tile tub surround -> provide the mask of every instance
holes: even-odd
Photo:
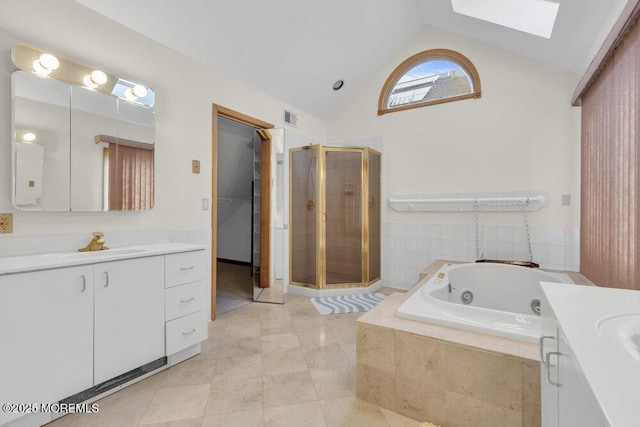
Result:
[[[407,297],[421,288],[423,282],[429,279],[446,261],[436,261],[423,271],[423,280],[406,294],[393,294],[357,321],[357,341],[356,394],[359,398],[419,421],[427,421],[448,426],[540,426],[540,365],[538,361],[538,345],[484,334],[396,318],[395,310]],[[576,283],[586,283],[584,278],[575,272],[569,274]]]
[[[383,278],[386,285],[400,288],[409,289],[415,284],[423,267],[438,259],[446,259],[469,262],[476,260],[475,228],[472,224],[473,219],[469,217],[469,224],[435,224],[411,222],[385,222],[383,226]],[[534,259],[544,269],[574,271],[579,271],[579,227],[531,227],[531,240]],[[528,246],[524,226],[502,225],[480,225],[480,251],[486,259],[511,259],[528,260]]]

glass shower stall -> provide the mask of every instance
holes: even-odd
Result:
[[[290,149],[290,234],[290,284],[318,289],[323,289],[368,286],[379,280],[381,273],[381,153],[367,147],[332,147],[319,145]]]

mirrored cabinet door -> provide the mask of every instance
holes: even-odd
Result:
[[[118,99],[112,96],[73,85],[71,89],[71,192],[71,211],[99,211],[108,209],[108,172],[109,144],[101,140],[100,135],[118,135]]]
[[[110,156],[109,167],[110,171],[109,180],[108,210],[149,210],[153,208],[154,202],[154,158],[155,122],[153,109],[119,99],[118,104],[118,131],[116,144],[111,143],[109,150]]]
[[[13,198],[15,207],[22,210],[62,211],[151,210],[154,204],[154,169],[155,125],[153,109],[133,100],[125,100],[112,95],[22,71],[17,71],[12,75],[13,153]]]
[[[22,210],[66,211],[70,210],[70,85],[64,82],[40,78],[30,73],[18,71],[12,75],[12,106],[14,130],[12,147],[14,172],[12,189],[14,205]]]

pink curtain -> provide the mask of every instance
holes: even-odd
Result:
[[[640,211],[637,196],[640,172],[639,140],[640,132],[640,33],[640,26],[636,23],[630,29],[623,42],[608,61],[592,85],[585,92],[582,97],[581,220],[581,272],[600,286],[634,289],[640,289],[640,270],[638,266],[640,235],[638,225]]]

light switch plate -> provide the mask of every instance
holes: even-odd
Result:
[[[13,233],[13,214],[11,213],[0,213],[0,234],[8,234]]]
[[[192,160],[192,173],[197,174],[201,173],[200,172],[200,161],[198,160]]]
[[[563,194],[561,198],[561,205],[564,206],[570,206],[571,204],[571,195],[569,194]]]

